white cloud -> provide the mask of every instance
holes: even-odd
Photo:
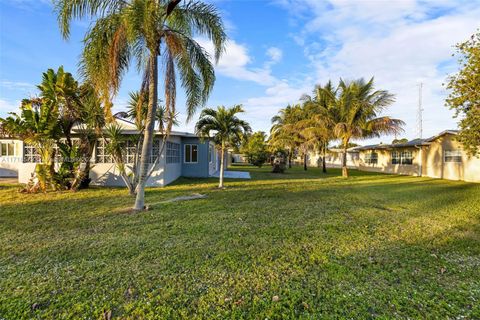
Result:
[[[266,54],[270,59],[271,60],[267,62],[267,66],[269,67],[281,61],[283,56],[283,54],[282,50],[276,47],[271,47],[267,49]]]
[[[424,108],[424,136],[431,135],[456,126],[452,114],[444,105],[445,91],[442,84],[445,80],[447,71],[444,66],[455,64],[451,56],[454,44],[468,38],[478,27],[478,17],[480,13],[480,2],[424,1],[391,1],[383,4],[377,1],[344,1],[284,0],[279,2],[283,7],[303,9],[291,11],[294,18],[305,22],[299,33],[292,36],[299,45],[304,45],[304,52],[315,71],[313,75],[317,82],[323,83],[329,79],[337,81],[340,77],[350,79],[375,76],[377,88],[388,90],[396,95],[396,102],[388,112],[392,116],[398,117],[407,122],[405,135],[410,138],[414,137],[418,99],[418,83],[424,82],[423,100]]]
[[[36,86],[30,83],[24,82],[18,82],[5,80],[1,80],[0,83],[0,88],[7,90],[24,91],[30,92],[36,90]]]
[[[17,112],[21,101],[13,102],[2,99],[0,99],[0,116],[4,116],[8,113],[11,112]]]
[[[226,49],[216,66],[216,71],[220,74],[234,79],[254,82],[258,84],[268,86],[276,82],[275,77],[271,75],[269,68],[254,68],[249,66],[252,62],[252,60],[248,53],[246,46],[238,43],[233,40],[229,40],[226,46]],[[196,39],[199,44],[213,57],[213,45],[210,41],[202,39]]]

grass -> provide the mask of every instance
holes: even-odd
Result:
[[[315,168],[305,172],[296,167],[282,176],[268,173],[269,168],[235,167],[252,172],[253,180],[227,181],[227,190],[216,190],[216,179],[196,180],[182,179],[167,188],[147,190],[147,201],[154,204],[152,210],[139,214],[129,214],[124,210],[134,202],[123,188],[93,188],[85,191],[29,195],[18,193],[16,186],[0,185],[0,319],[124,318],[249,319],[326,318],[480,318],[480,185],[460,182],[356,172],[348,179],[342,179],[336,169],[325,175]],[[173,203],[159,203],[164,200],[197,192],[208,194],[207,199]]]

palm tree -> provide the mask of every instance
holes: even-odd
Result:
[[[213,137],[215,144],[221,149],[221,158],[220,175],[219,188],[223,188],[224,184],[225,156],[225,151],[228,145],[238,144],[246,134],[250,133],[251,129],[248,123],[238,118],[236,114],[244,112],[244,111],[241,105],[236,105],[231,108],[226,108],[223,106],[218,107],[217,110],[209,108],[203,110],[197,123],[195,129],[196,133],[201,137],[206,138]]]
[[[304,112],[302,109],[301,105],[295,105],[293,106],[289,105],[285,108],[280,110],[276,116],[271,119],[272,125],[270,132],[270,139],[269,143],[274,146],[283,148],[288,150],[288,156],[289,168],[292,168],[292,160],[294,152],[301,146],[304,140],[300,133],[298,126],[298,122],[304,119]],[[304,159],[304,168],[306,163]]]
[[[328,150],[329,143],[335,138],[333,129],[335,125],[338,114],[337,110],[335,107],[335,97],[336,93],[331,81],[328,81],[325,86],[317,85],[313,91],[312,96],[304,95],[302,98],[305,107],[308,111],[309,117],[300,123],[300,127],[302,128],[302,133],[309,143],[313,145],[314,150],[322,154],[322,171],[326,174],[326,153]]]
[[[207,52],[192,37],[203,36],[209,38],[213,43],[216,62],[225,48],[226,36],[221,18],[213,5],[197,1],[190,1],[180,5],[181,0],[135,0],[113,1],[83,0],[54,0],[62,33],[65,38],[69,37],[71,20],[75,18],[80,19],[88,17],[96,20],[86,36],[81,64],[84,75],[94,83],[104,100],[106,106],[111,105],[112,98],[118,91],[122,77],[133,60],[136,60],[138,70],[145,72],[141,91],[148,91],[148,107],[141,155],[140,174],[134,210],[144,210],[144,191],[150,164],[150,154],[152,149],[158,96],[158,56],[163,55],[161,67],[164,73],[165,105],[168,114],[175,114],[176,88],[176,71],[179,70],[179,77],[186,92],[186,103],[188,119],[192,117],[197,107],[205,104],[215,81],[214,69]]]
[[[394,96],[385,90],[374,90],[374,79],[372,78],[367,82],[363,79],[347,82],[340,80],[337,96],[335,100],[335,107],[338,113],[338,117],[335,121],[334,132],[337,138],[341,139],[343,148],[342,177],[348,177],[347,162],[347,151],[349,143],[352,138],[360,139],[378,137],[384,134],[397,134],[403,132],[402,126],[405,124],[402,120],[392,118],[388,116],[380,116],[381,113],[394,102]]]
[[[55,141],[61,134],[61,130],[58,124],[58,109],[45,103],[43,99],[35,98],[31,99],[24,99],[20,108],[21,111],[19,115],[12,112],[9,117],[0,120],[2,125],[2,129],[10,135],[21,139],[25,142],[33,146],[40,156],[40,162],[35,165],[35,171],[37,182],[31,186],[31,191],[35,191],[39,189],[46,191],[48,188],[57,189],[57,185],[54,180],[54,175]]]

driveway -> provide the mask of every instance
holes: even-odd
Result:
[[[237,179],[251,179],[250,173],[249,172],[237,171],[225,171],[224,174],[224,178]],[[220,172],[218,171],[211,176],[213,177],[219,177]]]

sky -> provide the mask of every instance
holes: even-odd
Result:
[[[396,101],[384,114],[406,121],[404,137],[411,139],[418,137],[417,116],[420,83],[422,83],[423,137],[431,136],[447,129],[455,129],[457,120],[453,118],[453,112],[446,107],[444,101],[448,93],[444,85],[448,75],[458,71],[457,57],[453,56],[455,44],[466,40],[480,27],[480,0],[472,1],[356,0],[347,1],[299,0],[208,0],[217,7],[223,19],[229,39],[225,52],[216,67],[216,84],[206,106],[210,106],[242,104],[246,112],[241,116],[249,122],[254,130],[269,131],[272,117],[283,107],[297,102],[302,95],[311,93],[315,84],[323,84],[330,79],[336,84],[340,78],[347,80],[374,77],[376,89],[387,90],[395,95]],[[21,99],[37,94],[36,86],[41,80],[41,74],[49,68],[57,69],[60,65],[76,76],[83,37],[89,26],[90,21],[74,21],[70,38],[67,42],[61,37],[53,7],[49,0],[0,0],[0,117],[18,109]],[[124,77],[121,89],[115,100],[114,112],[123,110],[128,99],[128,92],[139,89],[141,80],[133,67]],[[177,106],[181,123],[175,130],[192,132],[199,113],[190,122],[186,122],[183,92],[179,87]],[[389,142],[394,138],[385,136],[359,143]],[[213,47],[202,37],[196,39],[208,52]]]

